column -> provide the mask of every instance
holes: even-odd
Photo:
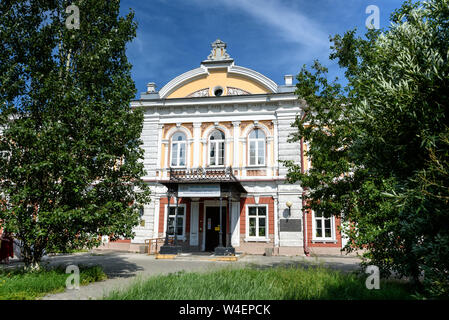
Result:
[[[230,196],[229,194],[227,203],[226,222],[226,247],[230,247],[231,245],[231,225],[230,221],[231,219],[232,209],[231,194]]]
[[[169,222],[170,208],[171,194],[169,193],[167,193],[167,198],[168,200],[166,214],[166,227],[164,231],[165,233],[165,241],[164,245],[167,246],[169,245],[169,232],[168,234],[169,226]]]
[[[231,147],[230,149],[230,144],[232,140],[230,137],[226,137],[225,140],[225,166],[228,167],[232,165],[230,155]]]
[[[199,167],[200,159],[200,148],[201,122],[197,122],[199,123],[193,123],[193,135],[194,143],[193,150],[194,154],[193,161],[193,165],[194,169]]]
[[[232,232],[231,237],[231,243],[233,247],[237,247],[240,246],[240,202],[238,201],[234,201],[236,202],[232,202],[232,207],[231,224],[231,228]]]
[[[234,121],[233,123],[232,121],[233,127],[233,168],[237,169],[239,166],[239,161],[240,157],[239,150],[239,145],[240,127],[239,127],[241,122],[239,121]]]
[[[177,195],[174,197],[175,201],[175,213],[174,230],[174,245],[177,246],[177,237],[178,219],[178,201],[179,199]],[[184,214],[184,220],[185,218],[185,212]]]
[[[223,247],[223,243],[222,238],[223,231],[222,214],[222,198],[221,194],[219,200],[220,198],[219,204],[220,202],[219,214],[220,218],[219,223],[220,223],[219,236],[219,243],[218,247]]]
[[[160,205],[160,198],[158,197],[157,196],[154,200],[154,215],[153,219],[154,223],[153,230],[153,238],[158,238],[159,236],[159,223]]]
[[[190,246],[198,246],[199,242],[199,204],[198,200],[193,200],[193,198],[191,204],[190,225]]]

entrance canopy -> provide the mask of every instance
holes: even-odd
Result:
[[[169,168],[169,181],[161,181],[161,183],[167,187],[169,193],[177,197],[191,197],[196,198],[213,197],[217,198],[222,197],[238,199],[242,193],[245,194],[247,193],[245,189],[233,174],[232,167],[228,167],[223,169],[217,168],[204,168],[182,169],[177,169]]]
[[[169,173],[169,180],[159,182],[167,187],[168,206],[170,206],[170,197],[176,197],[175,206],[174,230],[178,230],[178,201],[179,197],[186,198],[219,198],[218,216],[214,216],[212,212],[206,212],[207,218],[209,222],[206,234],[209,234],[209,240],[213,238],[218,241],[207,243],[214,248],[215,255],[235,255],[235,250],[231,245],[231,236],[229,230],[230,218],[232,214],[231,201],[239,201],[242,193],[246,194],[246,190],[236,178],[233,174],[232,166],[226,168],[206,168],[184,169],[176,169],[170,168]],[[166,240],[164,245],[159,252],[167,254],[176,254],[180,252],[182,247],[177,244],[177,238],[175,235],[173,245],[169,244],[168,235],[166,231]],[[223,198],[227,198],[228,206],[223,206]],[[212,220],[214,220],[216,225],[212,231]],[[167,214],[167,226],[170,225],[169,218]],[[216,236],[216,231],[218,231],[218,239]]]

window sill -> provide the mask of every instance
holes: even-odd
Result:
[[[248,170],[249,168],[249,170],[254,169],[265,169],[268,167],[265,165],[248,165],[244,168]]]
[[[336,244],[337,242],[336,240],[332,239],[311,239],[313,240],[310,242],[314,243],[331,243]]]
[[[270,241],[270,239],[269,238],[253,237],[245,237],[244,241],[247,242],[264,242],[269,243]]]

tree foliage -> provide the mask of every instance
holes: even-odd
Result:
[[[364,249],[365,264],[376,264],[386,275],[392,271],[413,279],[419,288],[423,284],[428,294],[439,296],[449,294],[449,132],[448,124],[449,114],[449,0],[434,0],[422,3],[407,1],[391,15],[392,25],[386,30],[371,30],[363,37],[358,37],[355,29],[331,38],[333,44],[331,58],[336,60],[344,69],[348,84],[344,89],[336,82],[327,82],[327,70],[316,61],[310,71],[304,66],[298,76],[297,94],[307,102],[304,117],[296,119],[294,124],[298,129],[292,140],[304,139],[310,146],[306,153],[312,164],[312,169],[302,174],[298,165],[287,161],[289,169],[288,179],[292,182],[299,182],[307,189],[306,198],[309,208],[327,215],[341,215],[348,226],[345,230],[349,237],[346,251]]]
[[[100,235],[111,235],[113,240],[119,237],[132,237],[132,227],[138,223],[138,206],[149,201],[149,191],[141,179],[144,174],[140,136],[144,117],[141,111],[131,109],[130,100],[135,96],[135,87],[130,74],[131,66],[126,57],[126,44],[135,37],[136,27],[132,12],[123,17],[119,15],[120,1],[74,0],[80,11],[80,29],[67,29],[65,22],[69,15],[65,10],[73,1],[52,0],[48,1],[28,1],[0,1],[0,129],[0,151],[3,155],[0,159],[0,219],[2,226],[14,234],[23,244],[22,252],[26,265],[38,263],[45,251],[56,249],[61,251],[98,245]]]

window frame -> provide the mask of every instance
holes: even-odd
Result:
[[[267,204],[247,204],[246,207],[246,216],[245,220],[246,224],[245,231],[245,241],[253,241],[268,242],[270,241],[269,236],[269,205]],[[266,211],[265,220],[266,218],[265,232],[265,236],[260,236],[258,235],[259,231],[259,215],[256,216],[256,236],[250,236],[249,233],[249,220],[250,218],[249,213],[249,209],[253,207],[256,207],[258,211],[258,208],[264,207]]]
[[[143,229],[145,226],[146,222],[144,218],[146,209],[144,205],[143,206],[139,208],[139,223],[138,227],[141,229]],[[143,225],[142,223],[143,221]]]
[[[170,142],[170,160],[169,158],[170,167],[177,168],[183,168],[187,167],[187,162],[188,156],[187,158],[188,149],[187,151],[188,146],[187,141],[187,135],[182,131],[176,131],[171,135]],[[180,145],[184,143],[184,151],[185,149],[184,158],[184,165],[180,165],[180,149],[181,151]],[[173,161],[173,144],[177,144],[176,164],[174,166]],[[182,134],[184,136],[184,140],[173,141],[173,137],[178,133]]]
[[[218,129],[213,129],[210,133],[208,137],[208,146],[207,159],[208,167],[224,167],[226,164],[226,135],[222,130]],[[217,163],[219,158],[219,147],[220,143],[223,143],[223,164],[211,164],[211,144],[214,143],[217,149],[215,156],[215,163]],[[211,136],[215,131],[219,131],[223,134],[224,138],[219,140],[211,140]]]
[[[178,204],[178,210],[182,207],[185,213],[181,216],[183,221],[182,230],[182,235],[177,235],[177,239],[180,240],[186,240],[186,214],[187,216],[186,204]],[[168,204],[165,204],[164,215],[164,237],[166,236],[167,232],[167,226],[168,228],[167,221],[167,214],[169,214],[168,209]],[[169,208],[176,208],[175,204],[171,204]],[[174,214],[172,215],[168,215],[173,217],[176,215]]]
[[[267,136],[265,132],[261,129],[259,128],[254,128],[248,133],[247,140],[247,166],[250,167],[265,167],[267,166],[266,161],[267,163]],[[251,142],[254,141],[255,143],[255,154],[256,162],[255,164],[251,164]],[[263,149],[263,164],[259,163],[258,164],[259,156],[258,158],[259,146],[259,142],[262,141]],[[258,130],[263,133],[264,137],[265,138],[250,138],[251,133],[256,130]]]
[[[336,243],[335,221],[335,216],[333,215],[327,218],[323,216],[321,217],[316,217],[315,213],[316,212],[312,211],[312,241],[315,242],[331,242]],[[325,231],[324,222],[326,219],[330,219],[330,223],[331,235],[330,237],[325,237]],[[317,237],[316,234],[316,227],[317,229],[316,220],[317,218],[321,220],[322,230],[322,237]]]

